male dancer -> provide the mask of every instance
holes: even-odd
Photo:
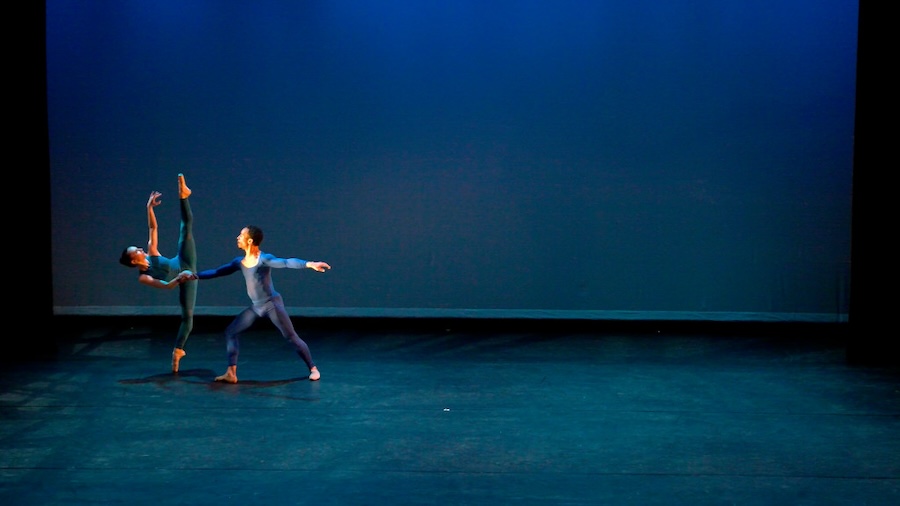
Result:
[[[295,258],[278,258],[271,254],[263,252],[259,248],[263,240],[263,231],[258,227],[251,225],[242,229],[237,238],[237,246],[244,254],[217,268],[201,271],[196,276],[202,280],[211,279],[241,271],[245,279],[247,292],[252,305],[239,313],[225,331],[228,365],[225,374],[216,377],[215,381],[237,383],[236,369],[239,350],[239,335],[246,330],[260,317],[267,316],[278,329],[286,340],[292,343],[297,353],[309,368],[309,381],[316,381],[320,379],[320,373],[311,356],[308,346],[298,335],[285,308],[282,297],[274,288],[271,276],[271,268],[287,268],[296,269],[309,268],[321,273],[331,268],[327,263],[319,261],[308,261]]]

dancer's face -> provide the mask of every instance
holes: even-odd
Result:
[[[128,254],[130,256],[132,264],[139,264],[143,262],[147,255],[142,248],[132,246],[127,248]]]
[[[245,227],[241,231],[237,238],[237,245],[239,249],[245,249],[249,247],[250,241],[249,229]]]

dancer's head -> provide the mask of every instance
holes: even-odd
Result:
[[[237,238],[237,244],[240,249],[247,249],[252,246],[259,247],[263,240],[264,235],[262,229],[253,225],[249,225],[241,230],[241,232]]]
[[[142,249],[135,246],[129,246],[123,250],[119,260],[121,264],[127,267],[134,267],[140,263],[146,257],[146,253]]]
[[[262,229],[258,227],[250,224],[247,228],[249,237],[254,240],[253,242],[256,246],[260,246],[263,240],[264,236]]]

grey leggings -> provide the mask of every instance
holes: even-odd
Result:
[[[236,366],[239,353],[239,335],[246,330],[259,318],[267,316],[278,329],[284,338],[294,346],[297,353],[310,369],[315,368],[308,346],[298,335],[284,306],[283,300],[280,295],[276,295],[264,304],[251,306],[238,314],[225,331],[228,366]]]

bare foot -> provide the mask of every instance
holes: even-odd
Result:
[[[316,381],[320,379],[320,373],[317,368],[318,367],[314,367],[310,370],[309,379],[311,381]]]
[[[183,174],[179,173],[178,176],[178,180],[179,198],[184,199],[188,198],[192,192],[186,185],[185,178]]]
[[[225,374],[216,377],[215,380],[217,382],[225,382],[234,384],[238,382],[238,379],[236,375],[236,367],[229,367]]]

